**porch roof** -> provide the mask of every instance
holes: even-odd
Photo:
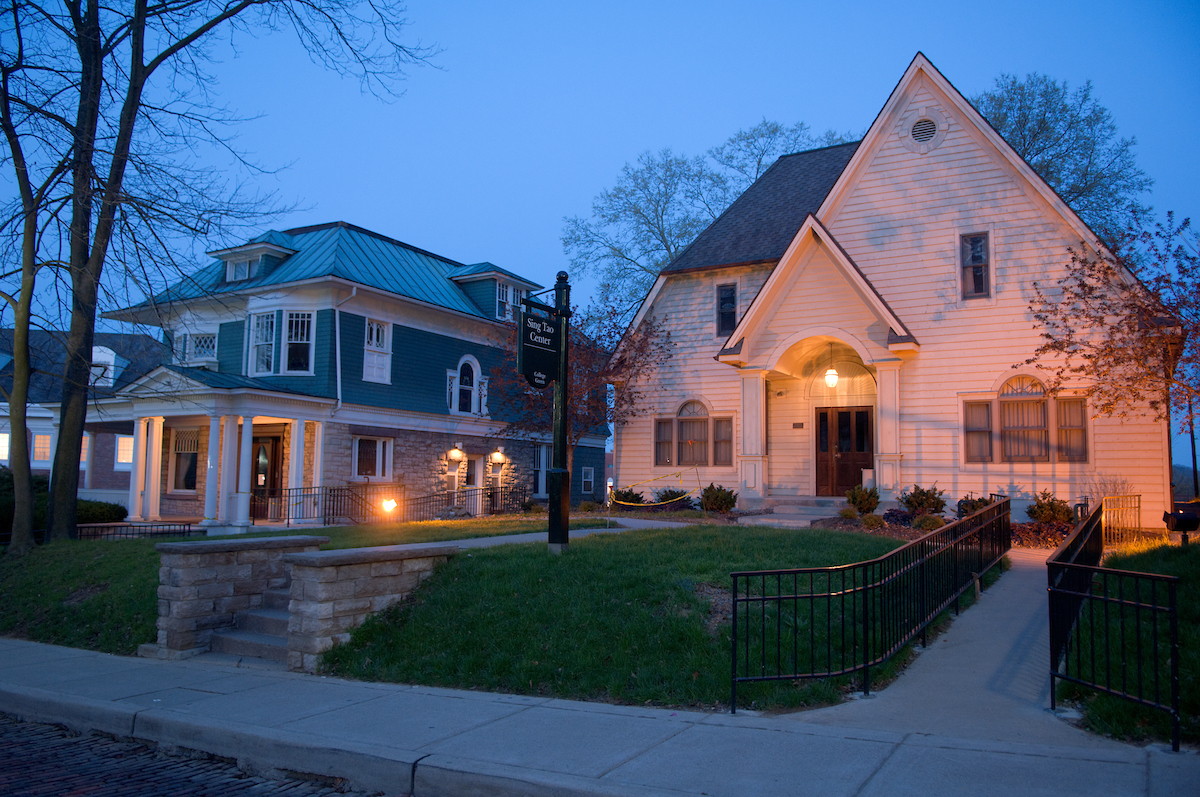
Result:
[[[168,363],[161,368],[178,374],[204,386],[220,390],[228,390],[247,389],[327,400],[327,397],[270,384],[264,380],[235,374],[217,372],[202,368],[180,366]]]

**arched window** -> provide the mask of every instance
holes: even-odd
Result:
[[[464,362],[460,365],[458,377],[458,387],[457,408],[460,413],[470,413],[474,411],[475,381],[475,375],[474,370],[470,362]]]
[[[683,466],[708,465],[708,412],[704,405],[697,401],[688,401],[678,411],[678,465]]]
[[[656,466],[706,466],[710,464],[717,466],[733,466],[733,423],[730,417],[710,418],[706,406],[700,401],[691,400],[684,403],[675,415],[654,419],[654,454]],[[671,456],[677,452],[677,459]]]
[[[1049,435],[1046,393],[1043,384],[1031,376],[1016,376],[1006,382],[998,393],[1001,427],[1001,455],[1005,461],[1023,461],[1032,462],[1049,460]]]

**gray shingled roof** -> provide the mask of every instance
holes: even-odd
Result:
[[[781,157],[673,261],[661,270],[665,274],[728,265],[779,261],[809,213],[815,214],[858,147],[859,141]]]
[[[89,388],[92,398],[109,397],[169,359],[171,350],[163,344],[144,334],[109,333],[97,332],[94,336],[94,345],[110,348],[128,363],[117,377],[113,387],[93,386]],[[29,343],[32,369],[29,390],[29,403],[56,403],[61,401],[63,372],[66,358],[66,332],[51,330],[30,330]],[[10,357],[12,350],[13,329],[0,329],[0,353]],[[0,387],[11,391],[12,375],[11,360],[0,366]]]

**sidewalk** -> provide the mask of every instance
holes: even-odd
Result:
[[[349,778],[355,786],[393,794],[440,795],[840,795],[972,794],[1137,795],[1195,794],[1200,786],[1200,757],[1193,751],[1173,755],[1167,746],[1135,747],[1088,735],[1047,713],[1044,552],[1013,552],[1014,567],[880,695],[821,710],[769,717],[743,710],[734,716],[344,680],[239,666],[236,660],[211,654],[180,662],[127,658],[0,638],[0,710],[23,719],[58,723],[228,756],[253,769],[281,769]]]

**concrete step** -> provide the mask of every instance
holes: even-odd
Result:
[[[287,637],[290,612],[285,609],[261,608],[239,612],[236,619],[237,629],[262,634],[283,637]]]
[[[276,661],[287,661],[287,636],[278,636],[237,629],[223,629],[214,632],[211,642],[211,651],[216,652]]]
[[[738,524],[744,526],[764,526],[788,528],[809,528],[811,520],[827,515],[815,515],[811,517],[804,517],[796,515],[763,515],[742,517],[738,519]]]
[[[263,608],[270,609],[278,609],[286,611],[289,609],[290,597],[290,589],[286,588],[272,590],[266,590],[264,593]]]

